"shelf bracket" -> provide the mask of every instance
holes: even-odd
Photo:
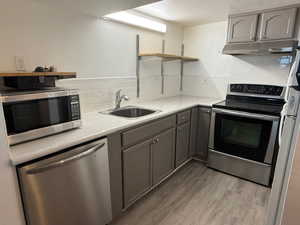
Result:
[[[180,91],[183,91],[183,80],[184,66],[184,62],[185,61],[181,60],[181,64],[180,75]],[[184,56],[184,44],[182,44],[181,47],[181,56]]]
[[[164,69],[164,61],[162,58],[161,63],[161,94],[164,94],[165,84]],[[163,40],[162,43],[162,54],[166,53],[165,52],[165,40]]]
[[[139,57],[140,51],[140,36],[138,35],[136,35],[136,73],[137,89],[137,98],[140,98],[140,55]]]

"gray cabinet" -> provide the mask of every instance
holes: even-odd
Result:
[[[175,128],[166,131],[157,136],[153,139],[153,144],[151,145],[152,155],[152,163],[153,185],[156,185],[174,170],[175,147]]]
[[[258,14],[255,14],[251,15],[231,16],[229,17],[228,26],[227,42],[231,43],[242,42],[254,42],[256,39],[256,35],[258,19]]]
[[[175,148],[175,140],[176,114],[168,117],[133,128],[120,133],[121,142],[123,166],[123,208],[127,208],[146,193],[154,186],[159,183],[174,170]]]
[[[141,196],[144,193],[151,188],[152,184],[151,163],[151,149],[150,145],[153,141],[151,140],[141,143],[129,148],[123,151],[123,167],[124,197],[124,201],[125,207],[128,206]]]
[[[185,123],[177,127],[176,142],[176,167],[180,166],[183,163],[188,159],[189,155],[189,149],[190,131],[190,123],[188,122],[189,123]]]
[[[197,145],[197,138],[198,120],[198,107],[194,107],[191,111],[191,120],[190,137],[190,142],[189,157],[193,157],[196,153]]]
[[[286,39],[290,39],[294,37],[294,31],[297,9],[298,8],[289,8],[287,9],[282,9],[263,12],[261,15],[261,24],[260,29],[259,40],[264,41],[271,40]]]
[[[197,156],[202,160],[207,161],[208,150],[209,132],[210,128],[211,112],[211,108],[204,107],[200,107],[199,110],[198,118],[198,122],[197,143]]]

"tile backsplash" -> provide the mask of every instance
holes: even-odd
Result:
[[[165,75],[165,90],[164,94],[161,94],[161,79],[160,75],[146,76],[141,76],[141,93],[139,100],[136,96],[136,79],[134,76],[130,77],[113,77],[91,78],[82,78],[61,80],[57,81],[57,86],[65,88],[78,89],[80,93],[81,103],[81,108],[83,113],[100,110],[104,110],[109,109],[114,107],[115,93],[120,89],[122,89],[122,94],[129,96],[129,101],[121,103],[124,105],[132,105],[142,100],[150,100],[158,98],[168,97],[178,95],[180,94],[179,87],[179,79],[180,79],[178,75]]]

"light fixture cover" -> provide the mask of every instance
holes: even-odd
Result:
[[[136,15],[132,13],[124,11],[119,12],[110,14],[104,16],[104,18],[107,18],[116,21],[132,25],[148,29],[163,33],[165,33],[167,28],[166,24],[161,23],[139,15]]]

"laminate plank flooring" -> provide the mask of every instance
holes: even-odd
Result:
[[[185,166],[172,177],[153,191],[140,200],[134,205],[120,218],[110,225],[264,225],[270,189],[244,180],[209,169],[197,162],[191,162]]]

